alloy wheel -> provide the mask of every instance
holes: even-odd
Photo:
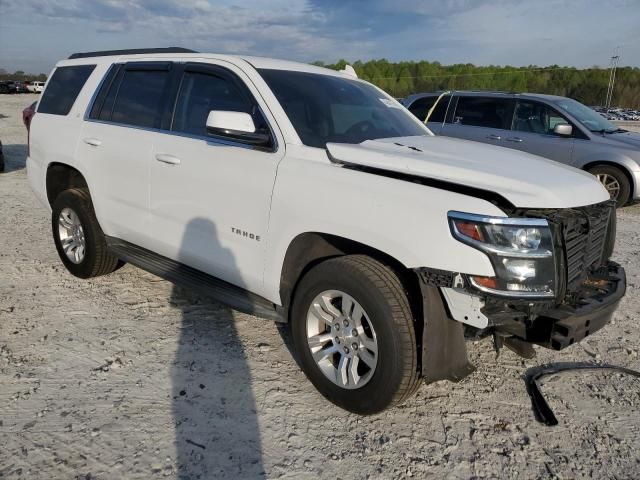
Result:
[[[378,346],[376,334],[369,318],[361,305],[351,296],[338,290],[328,290],[317,295],[311,304],[307,314],[306,330],[308,346],[315,362],[325,376],[337,386],[347,389],[361,388],[370,381],[376,368],[378,360]]]
[[[616,178],[608,174],[604,173],[598,173],[597,178],[603,185],[609,193],[611,199],[616,200],[620,193],[620,184]]]
[[[75,264],[79,264],[84,260],[86,249],[84,230],[78,215],[72,209],[67,207],[61,210],[58,219],[58,233],[62,248],[68,259]]]

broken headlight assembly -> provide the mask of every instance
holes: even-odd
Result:
[[[534,218],[493,217],[481,215],[450,211],[448,217],[451,232],[456,239],[483,252],[489,257],[495,272],[495,277],[469,276],[469,282],[480,291],[498,296],[524,298],[549,298],[555,296],[557,280],[552,237],[547,220]]]

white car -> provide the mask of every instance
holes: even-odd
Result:
[[[46,82],[38,81],[32,81],[34,82],[30,82],[27,86],[27,90],[32,93],[42,93],[44,89],[45,83]]]
[[[76,54],[56,65],[31,124],[28,176],[35,194],[51,213],[53,238],[61,260],[71,273],[84,279],[109,273],[125,261],[216,298],[243,312],[291,324],[297,355],[306,375],[326,398],[350,411],[368,415],[404,401],[425,381],[459,380],[474,371],[466,356],[464,328],[530,357],[533,344],[560,350],[595,332],[609,321],[627,287],[623,268],[609,260],[615,237],[615,208],[603,186],[590,174],[525,153],[446,137],[437,137],[387,93],[347,72],[339,72],[304,64],[263,58],[194,53],[179,48]]]

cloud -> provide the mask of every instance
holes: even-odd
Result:
[[[29,62],[36,63],[36,54],[48,59],[48,65],[74,51],[153,46],[179,45],[205,51],[272,56],[304,61],[321,60],[387,58],[391,60],[412,59],[438,60],[444,63],[510,64],[517,65],[558,63],[581,66],[605,64],[614,46],[623,45],[623,63],[640,64],[640,11],[635,0],[584,0],[578,3],[561,0],[443,0],[438,1],[410,0],[196,0],[22,0],[15,2],[4,2],[0,25],[0,63],[9,68],[17,61],[24,70]],[[12,41],[18,34],[21,39],[20,44]]]

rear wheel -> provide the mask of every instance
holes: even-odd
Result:
[[[83,188],[76,188],[61,192],[53,204],[52,211],[52,230],[55,244],[60,258],[69,272],[80,278],[89,278],[111,273],[120,266],[119,260],[108,251],[104,236],[95,216],[90,196],[88,190]]]
[[[592,174],[600,181],[607,190],[612,200],[616,200],[617,204],[617,207],[622,207],[629,201],[631,190],[630,182],[625,173],[619,168],[607,165],[600,165],[592,168],[588,171]]]
[[[367,256],[353,255],[328,260],[311,269],[301,281],[294,297],[291,314],[294,344],[303,370],[314,385],[326,398],[343,408],[359,414],[372,414],[403,402],[415,392],[420,384],[413,317],[407,296],[397,275],[388,267]]]

